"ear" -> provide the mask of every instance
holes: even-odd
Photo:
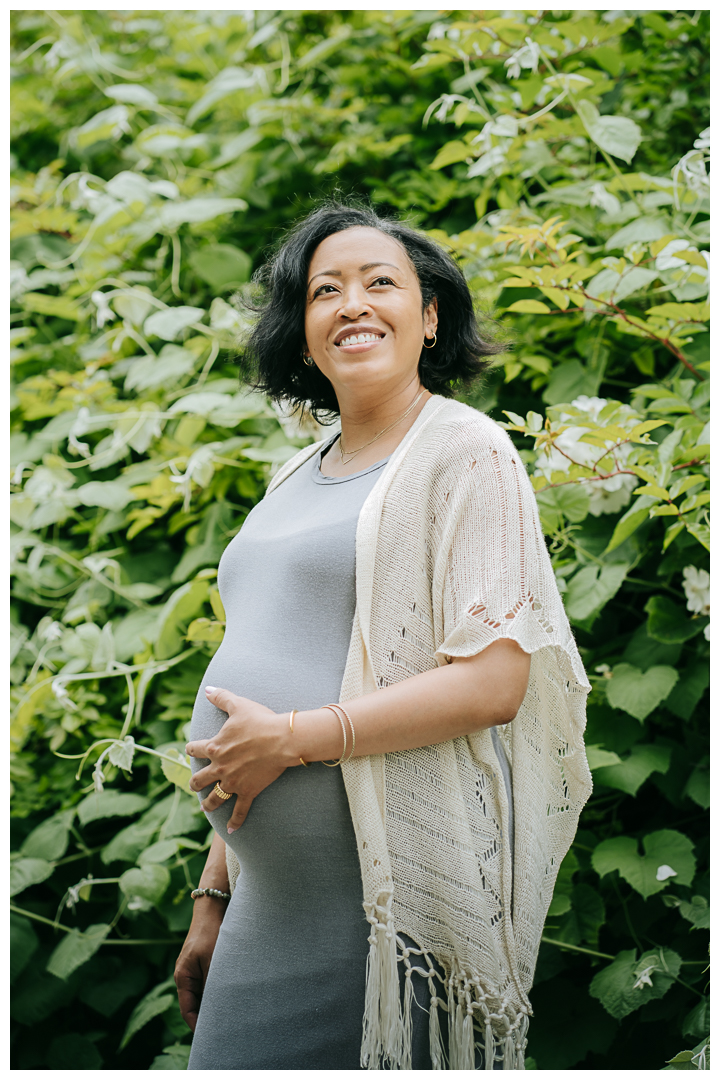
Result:
[[[431,337],[436,333],[438,325],[438,309],[437,298],[434,297],[424,312],[424,325],[425,337]]]

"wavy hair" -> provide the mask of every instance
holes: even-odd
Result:
[[[436,347],[421,352],[418,369],[421,382],[430,392],[452,397],[454,389],[467,385],[489,366],[484,358],[502,351],[503,347],[481,332],[468,285],[455,261],[433,240],[404,223],[381,216],[368,207],[346,205],[330,199],[292,227],[267,263],[254,275],[254,282],[264,290],[264,299],[253,309],[260,314],[248,339],[243,360],[244,374],[252,386],[276,400],[288,402],[292,408],[307,408],[317,420],[319,413],[338,415],[338,404],[333,385],[316,366],[309,367],[302,362],[308,271],[313,254],[322,241],[335,233],[358,226],[374,228],[402,244],[418,276],[424,309],[436,298],[438,310],[438,331]]]

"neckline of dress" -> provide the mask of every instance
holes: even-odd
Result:
[[[341,432],[337,432],[324,443],[313,458],[313,465],[312,476],[316,483],[323,484],[332,484],[350,481],[361,477],[384,466],[389,459],[390,455],[360,471],[337,477],[324,475],[321,469],[321,462],[323,457],[340,436]]]

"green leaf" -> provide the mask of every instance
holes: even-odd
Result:
[[[165,1012],[175,1001],[174,982],[173,978],[168,978],[153,989],[140,1001],[131,1014],[118,1050],[123,1050],[135,1034],[151,1020],[155,1017]],[[165,993],[172,987],[173,993]]]
[[[666,701],[666,708],[682,719],[689,720],[702,697],[710,682],[709,660],[698,660],[687,667],[680,675],[680,679]]]
[[[158,618],[158,631],[155,647],[155,655],[159,660],[167,659],[179,653],[182,649],[186,631],[186,625],[199,614],[208,596],[209,584],[207,579],[196,578],[175,590],[163,607]]]
[[[149,337],[157,337],[169,341],[174,341],[190,324],[200,322],[205,313],[205,309],[188,306],[179,306],[156,311],[146,319],[143,327],[145,334]]]
[[[141,391],[174,384],[193,369],[197,363],[197,356],[189,350],[177,345],[166,344],[154,360],[144,356],[133,362],[129,367],[125,382],[125,390]],[[165,316],[165,311],[158,313]]]
[[[614,752],[603,749],[599,746],[591,745],[593,746],[586,746],[586,750],[589,768],[593,770],[613,765],[621,764],[621,758]]]
[[[618,521],[610,541],[605,551],[605,555],[612,551],[637,530],[642,523],[648,518],[650,507],[656,504],[657,500],[648,496],[640,496],[622,516]]]
[[[34,829],[24,841],[21,850],[23,855],[30,858],[37,858],[53,862],[63,857],[68,847],[70,826],[75,815],[74,810],[57,813],[49,818]]]
[[[187,1070],[191,1047],[186,1045],[175,1044],[169,1047],[165,1047],[161,1055],[156,1056],[150,1066],[150,1070]]]
[[[647,631],[650,636],[664,643],[679,643],[684,642],[695,636],[702,631],[707,623],[707,619],[688,619],[684,610],[663,594],[649,598],[644,608],[648,615]]]
[[[553,896],[548,912],[548,918],[560,916],[571,910],[571,900],[569,895],[562,893]]]
[[[586,942],[591,945],[597,945],[598,941],[600,928],[604,925],[606,918],[605,906],[602,898],[596,890],[586,883],[580,883],[573,888],[571,895],[571,910],[563,926],[558,932],[558,939],[573,943]]]
[[[704,997],[686,1017],[682,1025],[681,1033],[685,1038],[696,1039],[701,1039],[710,1035],[710,1007],[709,998]]]
[[[632,160],[642,139],[642,131],[636,123],[627,117],[600,115],[596,107],[589,100],[580,100],[577,105],[577,111],[590,137],[599,148],[629,164]]]
[[[590,983],[589,994],[599,1000],[608,1013],[616,1019],[621,1019],[651,1000],[662,998],[673,984],[680,971],[681,957],[666,947],[644,952],[638,961],[636,949],[620,952],[613,962],[597,974]]]
[[[10,982],[12,986],[25,968],[38,948],[39,942],[37,935],[30,921],[14,912],[10,913]]]
[[[225,631],[225,626],[221,623],[204,617],[193,620],[188,628],[187,639],[192,642],[222,642]]]
[[[655,772],[666,774],[670,766],[671,751],[669,747],[656,744],[642,744],[633,746],[628,757],[616,764],[609,763],[595,768],[594,778],[597,783],[622,791],[633,796],[650,775]]]
[[[111,790],[107,790],[100,793],[92,792],[77,806],[77,813],[81,824],[86,825],[93,821],[104,818],[119,816],[131,816],[145,809],[149,803],[148,798],[136,793],[125,793]]]
[[[162,228],[169,231],[177,229],[180,225],[191,223],[196,224],[213,220],[219,216],[247,210],[249,206],[244,199],[232,198],[204,197],[200,196],[181,202],[167,202],[160,209],[159,220]]]
[[[513,312],[525,314],[549,314],[551,310],[545,303],[537,300],[526,299],[516,301],[505,310],[508,312]]]
[[[178,852],[178,843],[175,838],[160,840],[146,848],[139,856],[138,861],[140,866],[158,863],[162,863],[173,857]]]
[[[53,296],[43,293],[26,292],[22,297],[20,301],[24,309],[29,312],[34,312],[45,316],[77,321],[83,318],[83,312],[75,300],[62,296]]]
[[[705,757],[693,770],[688,780],[683,793],[704,809],[708,809],[710,805],[710,785],[709,758]]]
[[[692,853],[694,845],[689,838],[673,830],[660,830],[643,838],[644,855],[638,854],[638,842],[627,835],[604,840],[595,847],[591,859],[593,868],[601,877],[615,870],[645,899],[661,891],[670,883],[691,885],[695,871],[695,859]],[[667,876],[667,868],[674,872]]]
[[[537,493],[536,497],[543,522],[552,527],[549,531],[556,531],[560,526],[560,514],[572,523],[581,523],[587,516],[589,511],[590,497],[586,485],[572,484],[565,487],[549,488]]]
[[[449,165],[466,160],[471,154],[471,149],[466,143],[455,140],[444,145],[437,153],[433,161],[429,167],[433,170],[437,170]]]
[[[596,564],[582,567],[571,579],[563,598],[566,611],[572,622],[590,619],[597,615],[605,605],[619,590],[630,568],[628,563],[616,563],[603,566],[600,570]]]
[[[107,480],[105,481],[91,481],[81,486],[76,491],[82,505],[91,507],[95,506],[120,512],[129,503],[133,501],[134,497],[127,486],[117,481]]]
[[[607,700],[614,708],[621,709],[642,722],[660,703],[666,699],[678,680],[679,674],[675,669],[664,665],[656,666],[643,673],[632,665],[625,663],[620,663],[613,668],[612,675],[607,684]]]
[[[10,871],[10,897],[15,896],[34,884],[38,884],[50,877],[54,870],[54,864],[41,858],[20,858],[11,862]]]
[[[703,895],[694,895],[690,902],[686,901],[680,901],[678,907],[680,914],[696,928],[701,929],[710,929],[710,909],[708,901]]]
[[[61,979],[65,980],[79,967],[92,957],[101,946],[111,929],[108,924],[93,924],[84,932],[74,929],[68,933],[59,943],[50,957],[46,969],[49,973]]]
[[[49,1045],[46,1058],[49,1068],[62,1071],[93,1070],[101,1070],[103,1063],[103,1059],[91,1037],[77,1033],[68,1033],[54,1038]]]
[[[109,761],[114,765],[126,771],[131,771],[133,759],[135,751],[135,741],[133,737],[128,735],[121,741],[119,740],[112,744],[109,750],[108,755]]]
[[[249,280],[252,268],[252,260],[243,250],[228,244],[209,244],[191,254],[188,262],[196,273],[215,290],[219,290],[238,285]]]
[[[156,905],[162,898],[170,882],[170,873],[165,866],[154,864],[133,868],[125,872],[119,879],[119,886],[121,890],[129,899],[129,909],[134,910],[144,910],[147,904]]]
[[[710,527],[698,522],[686,522],[687,531],[705,548],[710,551]]]
[[[165,755],[161,761],[162,771],[166,778],[184,791],[192,794],[189,784],[192,775],[189,757],[184,753],[179,744],[164,744],[157,749]],[[172,756],[172,761],[167,759]]]

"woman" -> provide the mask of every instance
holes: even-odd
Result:
[[[558,868],[572,840],[591,783],[582,741],[587,681],[559,598],[525,468],[505,432],[484,415],[449,398],[451,386],[478,373],[494,348],[479,337],[468,287],[454,262],[426,237],[366,210],[331,205],[312,213],[288,238],[265,273],[270,298],[251,340],[262,389],[274,397],[340,413],[341,433],[302,451],[282,468],[223,555],[218,580],[227,616],[227,631],[198,695],[187,752],[195,759],[192,783],[216,832],[176,975],[182,1012],[195,1032],[189,1069],[297,1069],[522,1067],[530,989],[540,936]],[[230,904],[205,889],[226,893],[236,879]]]

